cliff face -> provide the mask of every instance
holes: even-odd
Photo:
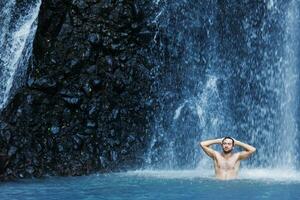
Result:
[[[5,172],[5,177],[24,177],[50,175],[79,175],[99,171],[106,171],[140,167],[149,137],[149,123],[154,106],[149,95],[152,82],[151,71],[152,67],[143,55],[149,42],[153,36],[146,21],[148,1],[98,0],[78,0],[70,2],[59,0],[43,1],[39,17],[39,23],[34,44],[33,54],[24,87],[17,93],[2,114],[0,137],[1,151],[11,157]]]

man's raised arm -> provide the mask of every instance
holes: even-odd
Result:
[[[247,158],[256,151],[256,148],[248,144],[241,142],[237,140],[234,140],[235,144],[235,145],[240,146],[245,149],[245,150],[239,153],[239,159],[242,160]]]
[[[209,146],[213,144],[220,144],[222,143],[222,139],[214,139],[212,140],[208,140],[200,142],[200,146],[204,151],[206,154],[212,158],[215,158],[216,151],[210,147]]]

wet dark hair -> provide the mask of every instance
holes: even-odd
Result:
[[[234,139],[228,136],[227,136],[223,138],[222,143],[223,143],[225,139],[229,139],[233,141],[232,142],[234,147]]]

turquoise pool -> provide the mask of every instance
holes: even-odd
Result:
[[[205,173],[201,173],[197,170],[185,171],[132,171],[121,173],[101,174],[79,177],[62,177],[28,180],[23,180],[15,182],[5,183],[0,183],[0,200],[10,200],[19,199],[25,200],[46,199],[50,200],[61,199],[80,200],[78,199],[91,200],[101,199],[110,200],[158,200],[217,199],[229,199],[233,200],[240,199],[271,199],[273,200],[300,199],[300,177],[299,173],[282,170],[251,170],[242,172],[239,179],[230,181],[218,181],[213,178],[211,172]]]

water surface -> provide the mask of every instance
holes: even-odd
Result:
[[[0,199],[4,200],[9,199],[26,199],[30,200],[39,199],[71,199],[75,200],[79,199],[94,200],[98,199],[117,200],[121,199],[140,200],[161,199],[159,200],[171,199],[175,200],[198,199],[218,199],[229,198],[233,200],[238,199],[297,199],[300,195],[300,173],[281,170],[246,170],[242,172],[239,179],[230,181],[223,181],[215,180],[212,176],[211,171],[205,173],[198,170],[172,171],[155,171],[147,170],[145,171],[131,171],[122,173],[102,174],[98,174],[80,177],[60,177],[31,180],[24,180],[16,182],[4,183],[0,184]]]

